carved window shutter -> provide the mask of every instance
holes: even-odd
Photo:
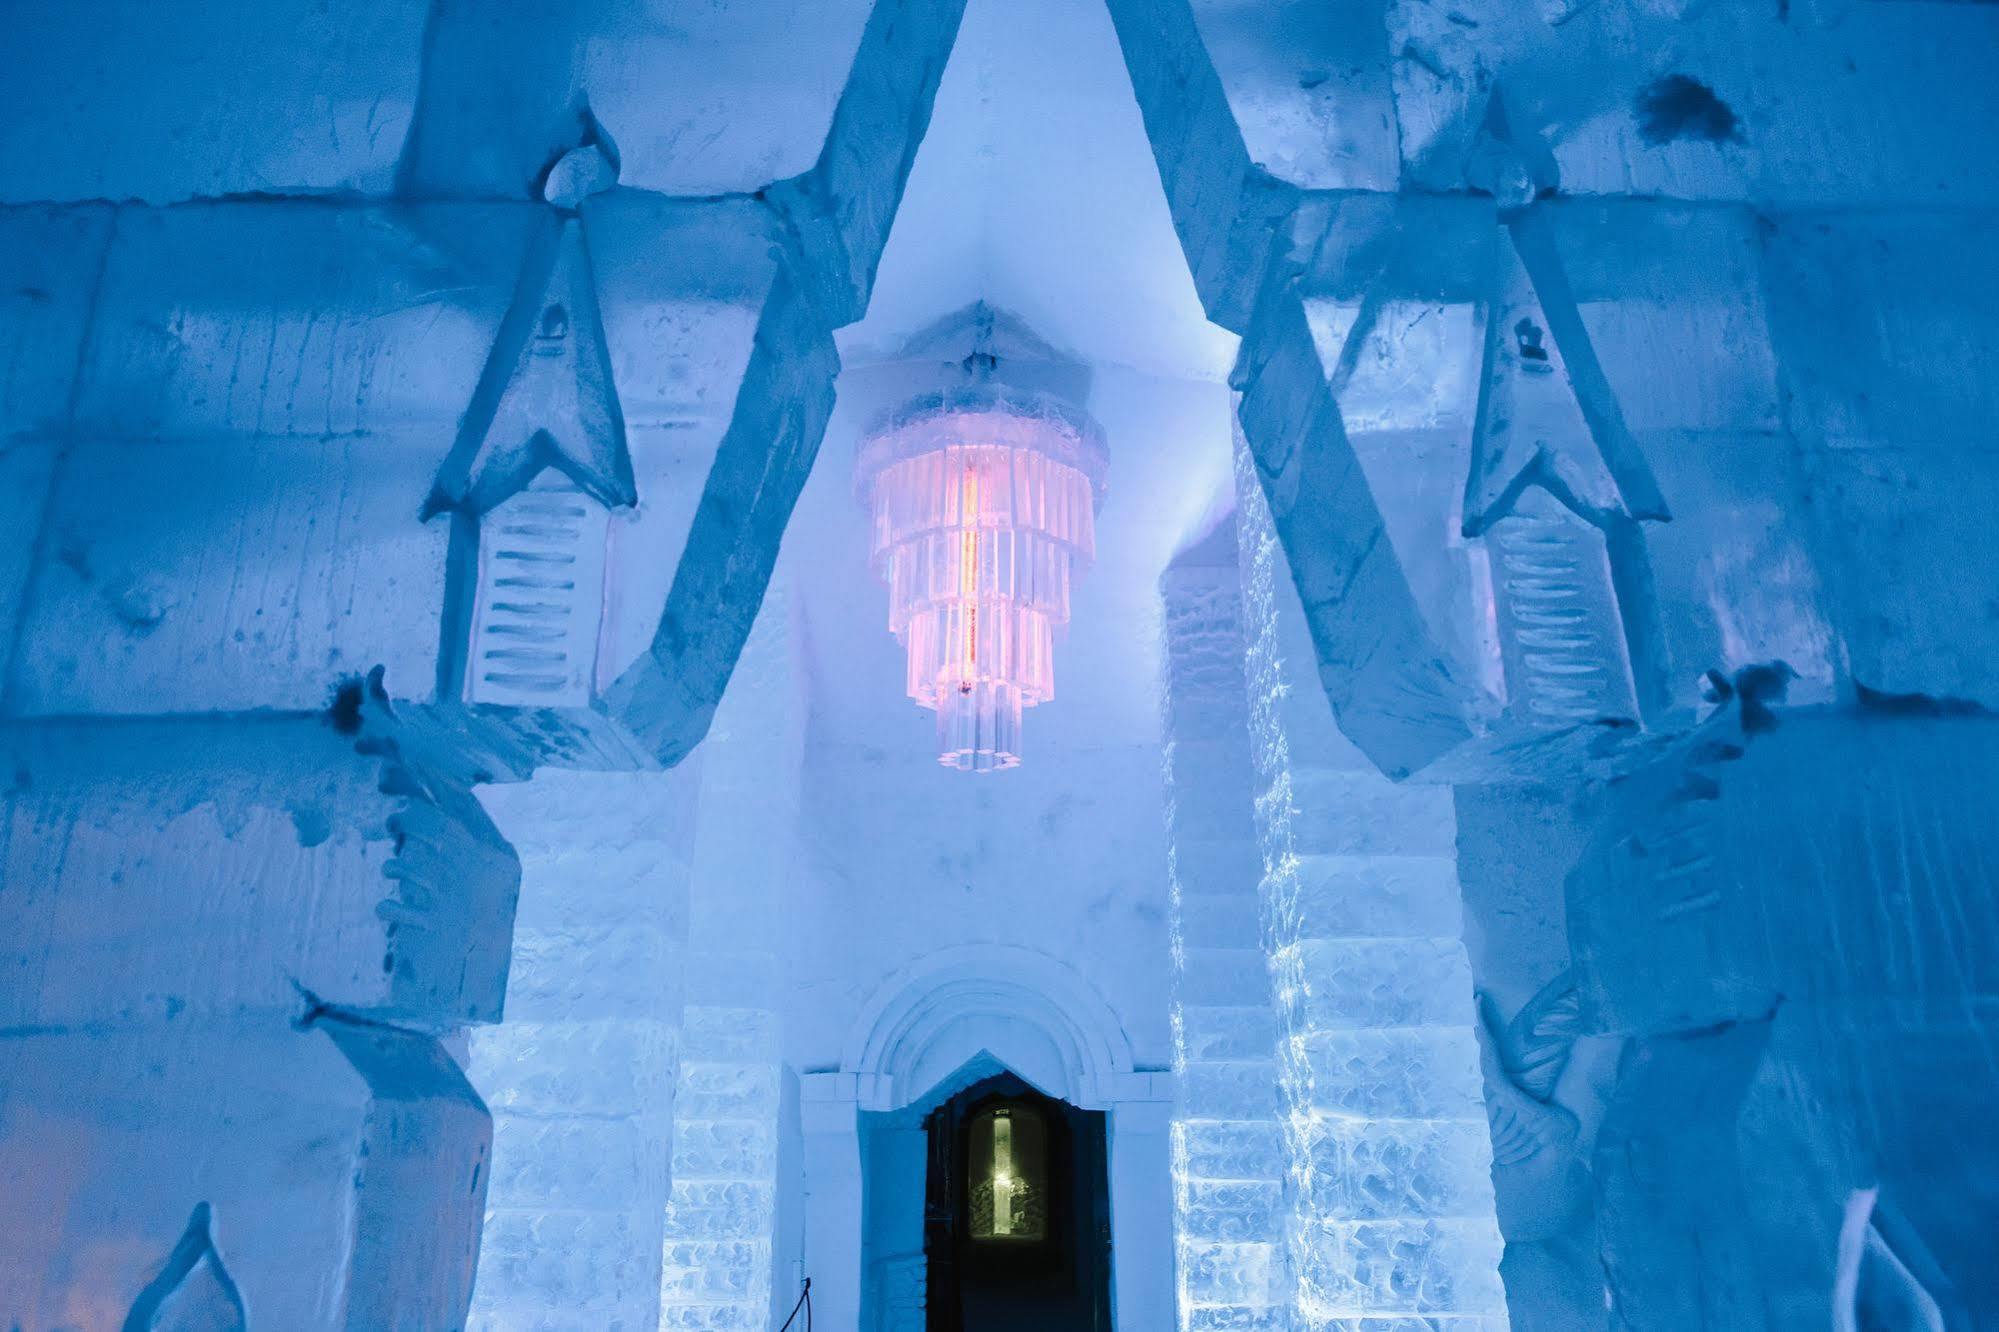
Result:
[[[466,670],[466,699],[474,703],[540,707],[582,707],[590,704],[604,619],[609,514],[605,507],[553,467],[480,518],[477,584]]]

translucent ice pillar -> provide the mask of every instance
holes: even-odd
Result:
[[[1338,731],[1319,681],[1309,634],[1253,463],[1239,443],[1237,466],[1252,739],[1281,1055],[1298,1325],[1313,1332],[1401,1332],[1405,1329],[1499,1332],[1509,1326],[1498,1270],[1502,1244],[1496,1221],[1471,975],[1462,936],[1452,794],[1448,787],[1399,786],[1385,779]]]
[[[776,1000],[778,941],[797,819],[803,716],[792,672],[789,589],[773,581],[701,751],[702,789],[694,862],[686,1013],[674,1123],[671,1193],[664,1216],[659,1327],[667,1332],[762,1332],[772,1326],[772,1254],[777,1203],[781,1049]],[[779,1278],[788,1309],[794,1275]]]
[[[749,1332],[766,1327],[771,1303],[771,1255],[776,1193],[779,1069],[776,1016],[768,1008],[691,1004],[687,1012],[675,1125],[672,1194],[666,1212],[660,1292],[661,1328],[705,1332]]]
[[[1261,936],[1258,888],[1262,871],[1254,804],[1236,542],[1225,539],[1175,563],[1161,581],[1165,617],[1170,859],[1174,961],[1175,1076],[1179,1094],[1173,1130],[1178,1325],[1182,1332],[1282,1332],[1292,1326],[1286,1241],[1285,1148],[1271,976]]]
[[[606,774],[543,770],[532,782],[485,788],[486,803],[519,850],[523,874],[504,1022],[472,1032],[468,1073],[494,1119],[492,1177],[468,1328],[475,1332],[592,1332],[614,1326],[649,1329],[656,1324],[661,1218],[666,1207],[681,1019],[687,904],[697,761],[662,773]]]

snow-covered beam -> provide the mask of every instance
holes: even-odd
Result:
[[[1254,164],[1223,77],[1216,71],[1196,9],[1179,0],[1166,4],[1113,3],[1112,10],[1182,245],[1210,319],[1245,336],[1233,383],[1242,392],[1239,416],[1313,627],[1322,683],[1348,732],[1378,766],[1398,778],[1420,769],[1471,738],[1470,697],[1434,644],[1345,429],[1318,355],[1296,277],[1315,240],[1294,228],[1301,187]],[[1315,184],[1325,179],[1302,165],[1295,174]]]

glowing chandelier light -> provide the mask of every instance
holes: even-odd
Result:
[[[986,772],[1019,764],[1021,711],[1054,697],[1053,634],[1069,620],[1071,580],[1094,559],[1094,508],[1101,501],[1107,458],[1100,430],[1086,417],[1043,396],[979,387],[931,395],[906,405],[871,432],[859,450],[856,491],[871,513],[873,566],[890,588],[890,628],[907,651],[907,695],[936,714],[940,764],[962,770]]]

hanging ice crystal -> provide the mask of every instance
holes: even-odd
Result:
[[[1053,637],[1068,622],[1071,581],[1094,557],[1094,508],[1102,493],[1107,459],[1100,432],[1087,418],[1044,397],[981,388],[932,395],[912,402],[870,434],[858,456],[857,492],[872,513],[872,560],[891,592],[890,627],[907,650],[907,695],[936,714],[940,764],[962,770],[994,770],[1019,764],[1021,711],[1054,697]]]

